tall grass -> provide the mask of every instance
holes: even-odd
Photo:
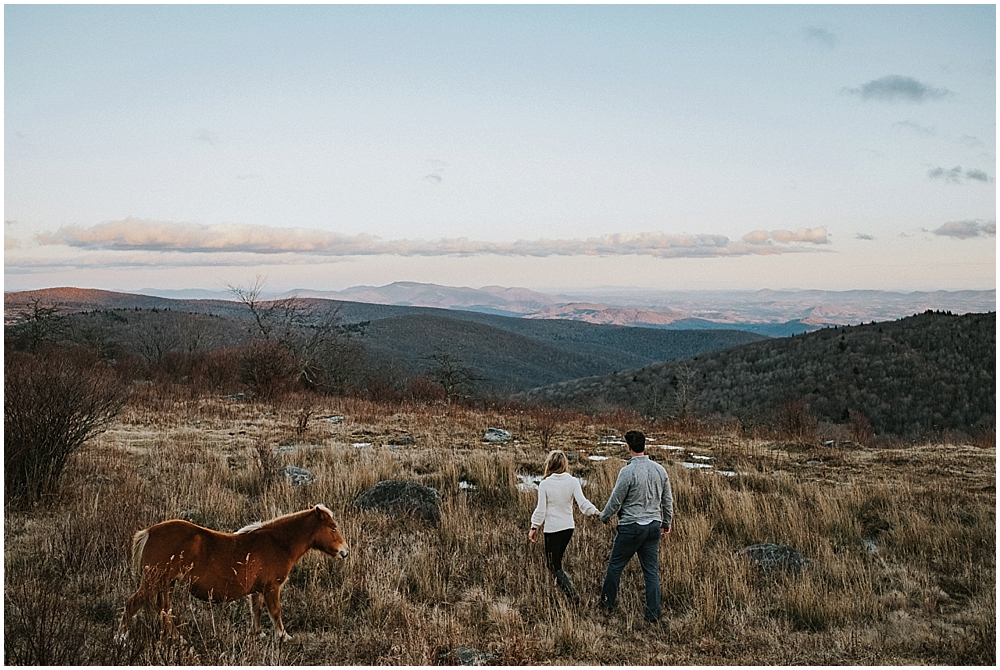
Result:
[[[9,664],[458,664],[458,648],[470,647],[482,662],[498,664],[993,664],[995,660],[995,509],[993,451],[975,447],[822,452],[822,447],[790,449],[733,432],[720,436],[663,432],[631,415],[545,417],[464,407],[381,404],[359,399],[318,400],[304,423],[301,402],[272,405],[186,395],[152,388],[135,396],[114,426],[70,459],[57,503],[29,510],[5,509],[5,662]],[[161,639],[157,618],[141,612],[125,645],[113,641],[122,605],[137,583],[129,563],[129,542],[134,531],[168,518],[184,517],[218,530],[230,530],[319,502],[331,507],[352,550],[345,562],[310,553],[293,571],[281,597],[284,622],[294,639],[282,645],[252,636],[247,603],[210,606],[177,589],[174,606],[183,639]],[[584,493],[600,507],[607,500],[625,456],[624,447],[602,446],[607,461],[590,461],[600,437],[640,426],[658,439],[697,448],[742,473],[734,477],[682,468],[674,451],[653,451],[671,475],[676,504],[676,526],[661,546],[660,563],[665,619],[656,627],[642,621],[642,576],[635,562],[626,567],[617,611],[605,616],[594,608],[614,534],[614,528],[580,518],[564,564],[583,600],[576,606],[563,597],[545,566],[541,547],[525,540],[536,493],[518,489],[517,473],[538,473],[548,447],[575,453],[573,473],[586,479]],[[442,492],[441,524],[354,508],[353,499],[382,479],[419,481]],[[734,552],[761,541],[793,546],[812,561],[801,573],[764,572]],[[273,472],[285,464],[308,468],[316,480],[296,487]],[[492,425],[513,431],[515,441],[501,446],[483,443],[483,431]],[[402,433],[415,439],[404,446],[388,444]],[[346,417],[339,424],[322,420],[332,414]]]

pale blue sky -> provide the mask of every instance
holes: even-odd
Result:
[[[996,131],[996,6],[532,6],[5,6],[5,290],[71,285],[119,289],[217,287],[262,274],[273,288],[332,288],[406,280],[478,286],[492,284],[546,289],[614,285],[666,288],[868,288],[893,290],[995,288]]]

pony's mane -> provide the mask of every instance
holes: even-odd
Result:
[[[236,531],[235,534],[244,534],[277,524],[292,517],[300,516],[312,512],[313,508],[282,515],[265,522],[258,521],[247,525]],[[333,520],[333,514],[324,504],[314,506],[320,509],[328,516],[331,521]]]

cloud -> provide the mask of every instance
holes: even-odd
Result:
[[[196,141],[206,143],[213,147],[217,146],[216,145],[217,136],[208,129],[206,128],[199,128],[196,132],[192,139]]]
[[[942,179],[948,183],[960,183],[960,179],[962,172],[960,165],[947,170],[941,167],[935,168],[928,172],[928,176],[933,179]]]
[[[985,144],[982,140],[975,136],[968,135],[964,135],[957,139],[955,143],[974,149],[985,147]]]
[[[822,27],[808,26],[804,30],[807,40],[819,43],[831,49],[837,45],[837,37],[830,31]]]
[[[995,220],[986,221],[976,220],[963,220],[947,222],[931,232],[936,235],[961,239],[966,239],[984,236],[996,236],[996,224]]]
[[[424,176],[422,180],[434,183],[441,183],[443,179],[442,173],[448,165],[445,161],[437,159],[429,159],[425,162],[430,165],[432,169],[430,173]]]
[[[945,183],[958,184],[962,183],[962,179],[977,181],[985,183],[992,183],[993,179],[990,175],[983,171],[978,169],[963,170],[960,165],[949,169],[941,167],[933,168],[928,172],[928,176],[933,179],[942,179]]]
[[[205,224],[162,222],[130,218],[122,221],[102,223],[91,227],[64,226],[54,232],[37,235],[36,240],[42,245],[62,245],[91,251],[162,252],[177,254],[218,254],[243,253],[255,256],[302,255],[338,257],[388,255],[407,256],[455,256],[488,255],[527,257],[571,256],[619,256],[638,255],[664,258],[763,255],[816,251],[813,247],[830,243],[826,228],[764,231],[754,231],[738,242],[717,234],[617,233],[588,238],[519,240],[512,242],[492,242],[458,238],[431,240],[387,240],[368,234],[349,235],[313,229],[271,227],[241,224]]]
[[[944,98],[952,93],[946,89],[934,88],[911,77],[896,75],[889,75],[868,82],[859,88],[850,89],[850,88],[843,89],[846,93],[858,96],[863,100],[886,101],[895,101],[899,100],[919,103],[928,100]]]
[[[20,241],[15,238],[11,238],[4,236],[4,249],[6,250],[15,249],[20,247]]]
[[[869,234],[863,233],[857,233],[854,238],[858,240],[870,241],[874,241],[875,237]]]
[[[931,128],[926,127],[912,121],[906,120],[894,123],[892,127],[895,128],[902,128],[911,130],[919,134],[928,135],[934,135],[935,131]]]
[[[970,179],[983,182],[988,183],[992,182],[992,178],[988,174],[983,171],[976,169],[970,169],[972,170],[967,170],[965,175],[967,179]]]
[[[742,238],[743,242],[753,245],[766,245],[774,243],[785,244],[807,243],[812,244],[830,244],[826,227],[811,228],[800,228],[796,231],[778,230],[771,231],[759,230],[749,233]]]

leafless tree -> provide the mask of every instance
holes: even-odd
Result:
[[[463,391],[470,393],[474,390],[477,383],[484,379],[472,368],[464,364],[461,359],[446,350],[438,348],[434,353],[426,358],[433,364],[425,373],[444,389],[447,403],[449,403]]]
[[[312,302],[293,296],[272,300],[263,300],[262,295],[265,282],[259,275],[250,287],[228,285],[229,289],[252,315],[253,334],[256,339],[276,344],[286,349],[293,358],[297,367],[296,377],[307,386],[329,392],[344,392],[358,375],[365,359],[363,348],[353,335],[362,333],[365,324],[341,325],[340,306],[330,302]]]
[[[55,342],[62,338],[67,332],[65,316],[60,314],[60,308],[56,305],[43,306],[40,298],[31,298],[24,306],[6,329],[15,348],[35,353],[43,342]]]
[[[132,346],[150,365],[159,363],[167,352],[180,349],[182,341],[182,335],[178,328],[177,320],[170,314],[156,312],[144,315],[142,320],[132,332]]]
[[[676,382],[673,406],[677,419],[685,420],[691,418],[694,411],[698,395],[696,388],[696,371],[689,365],[685,363],[678,365],[674,378]]]

